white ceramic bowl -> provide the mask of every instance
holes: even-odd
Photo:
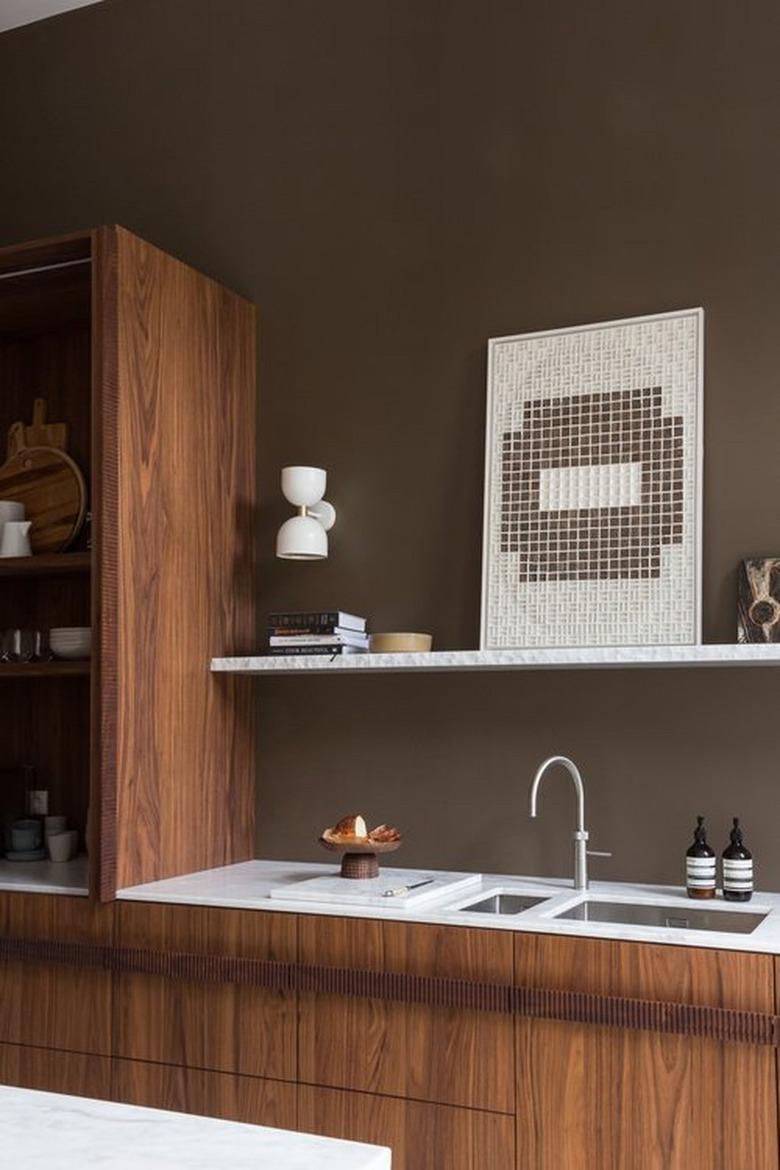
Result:
[[[57,657],[65,659],[81,659],[90,657],[91,645],[91,629],[87,627],[74,627],[70,628],[54,628],[49,631],[49,643],[52,653]]]

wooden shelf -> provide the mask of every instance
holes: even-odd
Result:
[[[48,662],[40,662],[0,663],[0,679],[39,678],[81,676],[89,676],[91,669],[91,660],[55,660]]]
[[[696,646],[611,647],[603,648],[564,648],[488,651],[466,650],[400,654],[362,654],[331,658],[324,656],[257,656],[216,658],[211,661],[211,672],[247,675],[269,675],[494,671],[565,669],[603,669],[780,666],[780,644],[762,645],[713,644]]]
[[[47,576],[69,576],[89,573],[91,566],[91,552],[79,552],[35,555],[28,557],[0,558],[0,578],[9,578]]]

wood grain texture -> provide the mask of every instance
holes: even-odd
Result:
[[[300,1085],[298,1101],[298,1128],[305,1131],[343,1139],[372,1143],[392,1148],[392,1170],[515,1170],[515,1148],[512,1118],[506,1115],[353,1092]]]
[[[29,1089],[102,1099],[111,1099],[111,1062],[108,1057],[99,1057],[80,1053],[0,1043],[0,1083]]]
[[[526,1170],[556,1170],[570,1166],[617,1170],[680,1170],[698,1164],[729,1170],[744,1166],[776,1170],[778,1160],[774,1060],[771,1049],[586,1025],[518,1019],[516,1023],[517,1055],[517,1163]],[[766,1012],[774,1010],[773,972],[767,956],[583,939],[523,935],[515,937],[516,983],[608,995],[620,995]]]
[[[0,963],[0,1041],[5,1042],[108,1056],[111,1052],[112,978],[109,971],[6,960]],[[99,942],[111,944],[113,933],[113,908],[97,906],[85,898],[8,893],[0,895],[0,938],[65,939],[76,942]]]
[[[255,635],[253,569],[255,474],[255,315],[253,305],[123,230],[115,229],[117,260],[117,503],[117,605],[120,618],[117,640],[116,880],[119,888],[254,857],[252,690],[246,680],[216,680],[208,671],[209,658],[229,647],[250,647]]]
[[[313,1084],[367,1091],[477,1108],[514,1112],[513,1031],[510,1017],[486,1012],[307,993],[299,996],[300,1079]],[[349,919],[303,916],[299,918],[299,962],[499,983],[512,983],[512,936],[499,932]]]
[[[119,974],[115,982],[115,1055],[128,1058],[288,1080],[296,1078],[296,994],[288,991],[274,991],[238,984],[211,984],[151,975]],[[294,962],[296,951],[296,925],[293,916],[246,911],[130,903],[117,904],[117,941],[119,946]]]
[[[119,1102],[292,1130],[298,1129],[296,1086],[287,1082],[137,1061],[115,1059],[112,1063],[112,1097]]]

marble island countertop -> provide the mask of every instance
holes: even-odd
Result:
[[[503,875],[473,875],[473,883],[420,904],[404,906],[401,899],[375,899],[369,904],[321,902],[270,895],[313,877],[338,873],[334,865],[256,860],[121,890],[116,897],[126,900],[366,918],[530,932],[692,946],[780,955],[780,894],[756,893],[748,904],[726,903],[720,895],[714,900],[698,901],[687,898],[684,888],[592,881],[587,898],[602,901],[664,907],[668,910],[668,921],[683,924],[690,913],[703,910],[719,913],[766,915],[754,929],[747,933],[693,929],[677,926],[648,926],[627,923],[583,921],[557,918],[558,914],[574,908],[587,894],[573,890],[571,880]],[[520,914],[497,915],[475,912],[468,907],[495,890],[540,899],[538,903]],[[400,886],[408,873],[418,877],[419,872],[387,867],[382,874],[394,873]],[[439,878],[467,877],[430,871]],[[351,893],[361,883],[345,882]]]
[[[0,1150],[10,1157],[1,1164],[33,1170],[80,1170],[86,1166],[111,1170],[160,1170],[163,1166],[183,1170],[258,1170],[261,1166],[278,1170],[391,1170],[391,1151],[376,1146],[191,1115],[16,1088],[0,1087]]]

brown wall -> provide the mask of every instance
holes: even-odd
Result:
[[[779,367],[780,175],[780,11],[774,1],[568,0],[106,0],[96,6],[0,36],[0,237],[3,242],[116,220],[225,280],[260,305],[261,609],[335,605],[369,614],[373,627],[433,630],[439,648],[477,644],[486,339],[491,336],[703,304],[707,314],[704,612],[707,640],[733,638],[735,565],[742,556],[780,553]],[[568,871],[572,802],[562,777],[550,782],[539,823],[525,817],[529,775],[545,752],[570,751],[585,769],[594,846],[616,850],[594,873],[643,880],[676,880],[694,814],[707,813],[718,847],[734,812],[745,820],[764,886],[780,887],[778,770],[774,742],[780,674],[769,670],[363,678],[260,681],[259,850],[266,856],[316,858],[319,828],[353,808],[398,823],[409,835],[398,862],[549,873]],[[287,513],[278,493],[278,468],[288,461],[327,465],[339,518],[326,564],[274,562],[273,532]]]

